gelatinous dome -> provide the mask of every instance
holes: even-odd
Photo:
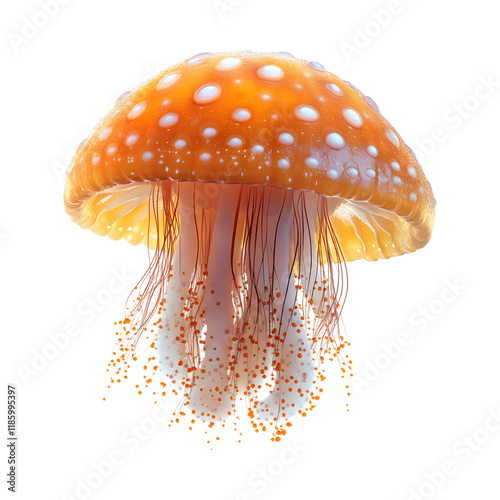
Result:
[[[345,260],[388,258],[422,248],[430,239],[435,211],[432,190],[411,150],[382,115],[371,99],[321,66],[280,53],[237,52],[198,55],[172,67],[123,97],[97,127],[76,154],[69,170],[65,190],[65,208],[74,222],[99,234],[115,239],[124,238],[132,244],[148,243],[148,181],[169,180],[265,185],[316,192],[327,197],[338,197],[341,203],[332,216],[332,224]]]

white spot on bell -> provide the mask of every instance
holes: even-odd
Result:
[[[264,147],[261,145],[256,145],[252,147],[252,152],[255,154],[262,154],[264,151]]]
[[[364,99],[368,104],[371,108],[377,111],[379,111],[378,105],[376,103],[371,97],[365,95],[364,98]]]
[[[307,157],[309,158],[306,158],[305,163],[308,167],[313,168],[317,168],[319,165],[319,161],[316,159],[311,157]]]
[[[208,138],[214,137],[217,133],[217,131],[215,128],[211,127],[208,127],[203,130],[202,135],[203,137]]]
[[[408,167],[407,168],[408,173],[412,178],[416,178],[417,176],[416,171],[413,167],[410,166]]]
[[[210,160],[211,159],[211,155],[210,154],[205,152],[206,153],[202,153],[199,158],[201,159],[199,160],[206,162]]]
[[[204,62],[206,59],[202,57],[197,57],[190,59],[186,64],[189,66],[195,66],[200,64]]]
[[[318,111],[314,108],[310,106],[306,105],[301,105],[296,107],[294,113],[296,117],[306,122],[310,122],[318,120],[319,116]]]
[[[228,144],[231,147],[236,148],[242,146],[243,142],[240,138],[236,137],[233,137],[229,139]]]
[[[249,110],[244,108],[239,108],[232,113],[232,117],[235,121],[240,122],[245,122],[251,119],[251,114]]]
[[[217,65],[215,69],[219,71],[230,71],[236,69],[241,66],[242,62],[242,60],[238,58],[233,57],[229,57],[229,58],[222,59]]]
[[[372,145],[371,145],[367,147],[367,151],[370,156],[374,157],[374,158],[378,156],[378,151],[376,147]]]
[[[361,117],[359,113],[355,110],[351,108],[344,108],[342,112],[344,118],[348,124],[356,128],[362,127],[361,126],[363,122]]]
[[[175,141],[174,146],[177,149],[181,149],[185,147],[186,147],[187,144],[185,140],[181,139],[179,139]]]
[[[128,119],[131,120],[138,118],[145,110],[146,108],[146,102],[142,101],[134,106],[130,111],[127,116]]]
[[[386,135],[389,140],[394,146],[399,147],[400,143],[398,138],[392,130],[387,130],[386,133]]]
[[[222,91],[220,86],[216,84],[209,84],[201,87],[196,91],[194,95],[194,99],[197,104],[208,104],[213,102],[217,100],[221,95]]]
[[[159,122],[159,126],[163,128],[168,128],[174,125],[178,122],[178,115],[175,113],[167,113],[160,118]]]
[[[324,66],[318,62],[313,61],[308,63],[311,68],[323,71],[325,70]]]
[[[130,94],[130,91],[126,91],[124,92],[118,96],[119,97],[115,100],[115,104],[116,104],[122,100],[129,94]]]
[[[149,151],[147,151],[143,153],[142,158],[145,161],[150,161],[153,157],[153,153]]]
[[[340,174],[339,173],[337,170],[332,168],[333,169],[329,169],[326,173],[329,178],[334,180],[338,178]]]
[[[326,136],[326,142],[329,147],[333,149],[338,150],[342,149],[345,145],[345,141],[344,139],[340,134],[336,133],[331,133]]]
[[[333,83],[326,83],[325,85],[328,90],[333,94],[339,97],[343,96],[343,93],[339,86]]]
[[[294,138],[292,134],[284,132],[285,133],[281,133],[279,137],[279,142],[284,145],[292,145],[294,142]]]
[[[135,144],[137,141],[139,137],[138,134],[131,134],[126,138],[125,142],[127,146],[131,146]]]
[[[353,167],[348,167],[346,170],[347,175],[352,178],[356,178],[359,174],[357,168]]]
[[[391,164],[390,164],[392,169],[396,171],[399,171],[400,169],[400,165],[396,162],[391,162]]]
[[[257,75],[262,79],[268,81],[279,81],[283,79],[284,75],[283,70],[279,67],[275,65],[266,65],[258,68]]]
[[[283,169],[287,169],[290,167],[290,163],[288,159],[282,158],[283,159],[279,159],[277,163],[280,168]]]
[[[174,72],[175,73],[170,73],[164,76],[158,83],[156,87],[157,92],[158,91],[162,91],[173,86],[179,80],[181,76],[180,73]]]
[[[112,130],[112,128],[110,125],[102,130],[98,137],[99,140],[102,141],[106,140],[111,134]]]

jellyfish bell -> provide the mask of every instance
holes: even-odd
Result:
[[[203,54],[171,67],[147,83],[122,96],[77,152],[68,171],[64,196],[66,211],[73,221],[97,234],[148,246],[151,264],[138,286],[138,297],[121,326],[121,346],[113,368],[126,373],[137,342],[152,320],[154,354],[150,358],[155,374],[159,373],[184,400],[185,409],[208,422],[225,421],[242,404],[257,428],[273,422],[276,428],[296,414],[305,414],[319,397],[325,359],[340,359],[343,371],[350,369],[341,354],[345,341],[337,328],[347,286],[346,261],[385,259],[420,249],[430,240],[435,210],[432,190],[412,152],[368,97],[318,64],[296,59],[287,53],[236,53]]]

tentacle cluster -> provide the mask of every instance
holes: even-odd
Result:
[[[149,230],[154,232],[156,247],[150,250],[150,266],[136,288],[137,297],[120,324],[118,352],[110,364],[114,380],[128,373],[130,358],[135,359],[137,343],[153,316],[159,314],[151,332],[156,335],[150,346],[156,351],[147,360],[154,373],[162,373],[161,386],[170,385],[175,394],[182,396],[181,414],[189,413],[211,424],[245,412],[256,430],[273,427],[276,437],[285,432],[283,425],[297,413],[304,415],[313,407],[321,392],[320,383],[324,378],[323,361],[337,358],[344,373],[351,369],[347,357],[340,354],[346,343],[339,331],[340,314],[347,289],[345,263],[330,220],[339,203],[338,199],[325,197],[311,192],[242,184],[203,184],[188,182],[161,181],[151,184]],[[152,376],[145,375],[146,385],[152,383]]]

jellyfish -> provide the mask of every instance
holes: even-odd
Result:
[[[172,67],[122,97],[79,148],[69,168],[64,193],[65,208],[71,220],[97,234],[147,246],[150,264],[136,288],[136,295],[119,327],[120,342],[116,357],[111,364],[117,378],[127,372],[141,338],[147,333],[153,352],[148,360],[153,374],[182,398],[182,411],[211,424],[226,421],[238,412],[245,412],[256,429],[274,427],[277,436],[296,414],[305,415],[318,401],[327,361],[337,359],[345,378],[351,369],[339,320],[347,290],[346,263],[360,258],[374,262],[420,249],[430,240],[436,207],[431,188],[411,150],[381,114],[373,100],[317,63],[297,59],[287,53],[232,52],[198,55]]]

